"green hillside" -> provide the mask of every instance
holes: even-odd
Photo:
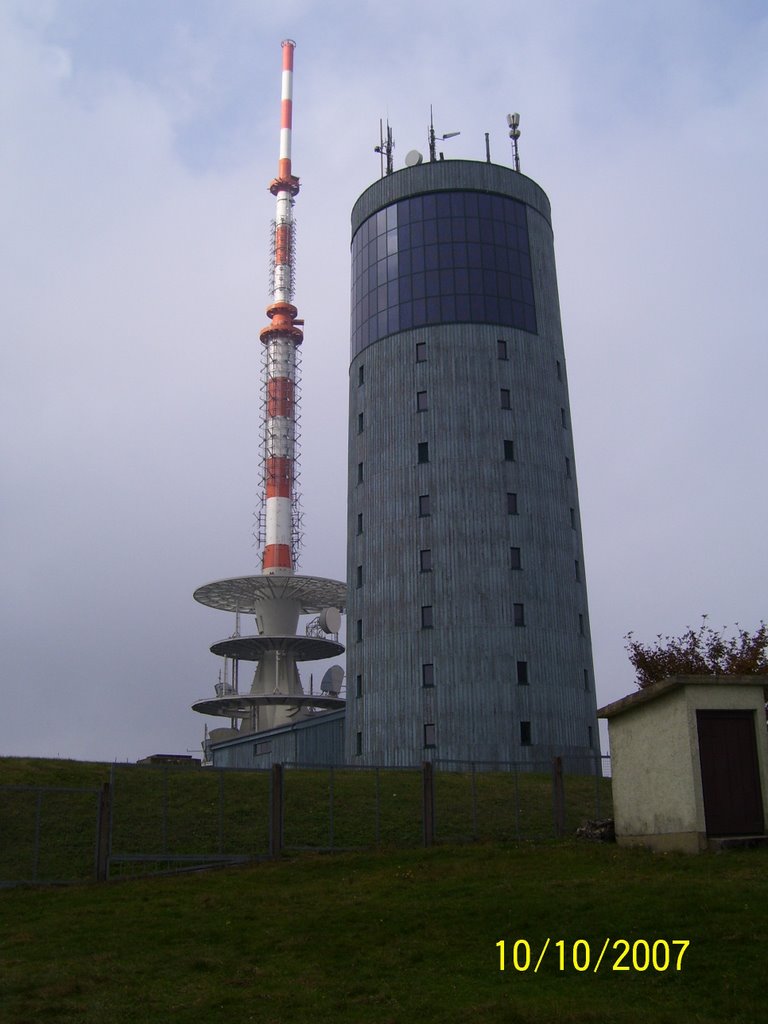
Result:
[[[0,1018],[6,1024],[51,1020],[65,1024],[181,1024],[247,1022],[263,1024],[404,1024],[439,1021],[445,1024],[666,1022],[755,1022],[763,1015],[768,895],[768,855],[755,851],[696,857],[659,856],[607,846],[547,845],[447,847],[376,854],[306,855],[292,861],[190,875],[56,889],[17,889],[0,891]],[[622,938],[634,947],[638,966],[644,966],[642,940],[657,944],[657,964],[662,965],[663,941],[689,940],[679,971],[673,968],[681,946],[673,947],[668,970],[632,970],[632,956],[619,963]],[[533,956],[527,972],[514,971],[512,950],[517,939],[529,941]],[[573,944],[580,939],[591,944],[590,970],[579,972],[573,968]],[[606,938],[612,945],[596,974],[592,971]],[[548,937],[551,945],[537,973],[532,969]],[[506,941],[505,972],[499,971],[499,940]],[[585,944],[576,949],[578,966],[584,966]],[[564,969],[560,971],[558,940],[563,940]],[[524,947],[518,946],[518,965],[524,966]]]
[[[762,968],[768,948],[768,852],[759,849],[687,858],[565,840],[480,843],[419,849],[412,827],[414,773],[389,774],[386,805],[409,811],[400,821],[411,848],[349,853],[287,855],[278,861],[172,876],[50,887],[0,888],[0,1021],[5,1024],[51,1021],[66,1024],[311,1024],[499,1024],[590,1024],[750,1022],[763,1018]],[[264,793],[256,776],[237,773],[217,784],[215,774],[192,772],[173,774],[121,766],[123,810],[139,843],[156,839],[157,799],[167,799],[166,841],[182,845],[186,827],[205,816],[193,806],[202,786],[232,785],[243,834]],[[0,780],[7,786],[98,786],[109,777],[109,765],[1,759]],[[285,807],[293,807],[294,836],[326,837],[328,773],[298,773],[288,778]],[[371,776],[334,782],[337,814],[346,829],[370,811]],[[471,780],[446,775],[437,786],[438,813],[463,833],[467,826],[466,800]],[[532,776],[522,782],[518,818],[539,814],[543,826],[552,819],[546,778]],[[510,780],[486,778],[478,785],[488,790],[476,806],[507,818],[504,788]],[[9,813],[0,822],[0,862],[8,863],[12,836],[22,836],[23,814],[9,831]],[[77,835],[76,822],[54,801],[61,815],[50,820],[69,842]],[[566,797],[578,805],[579,781],[566,779]],[[251,785],[250,805],[236,788]],[[369,825],[362,821],[353,836],[363,838]]]

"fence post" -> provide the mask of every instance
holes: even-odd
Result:
[[[334,848],[334,769],[332,764],[329,768],[329,846],[332,851]]]
[[[271,859],[277,859],[281,856],[283,844],[283,795],[284,773],[283,765],[279,763],[273,763],[271,770],[270,805],[270,820],[269,835],[270,855]]]
[[[562,758],[558,756],[553,759],[552,768],[553,802],[554,830],[556,838],[561,838],[565,833],[565,812],[563,779]]]
[[[381,833],[380,826],[380,813],[381,809],[380,790],[380,771],[377,765],[375,771],[375,822],[376,848],[378,849],[380,845],[380,837]]]
[[[422,795],[423,817],[423,841],[425,847],[433,845],[435,840],[435,800],[433,763],[424,761],[422,765]]]
[[[36,796],[35,824],[33,858],[33,865],[32,878],[36,882],[38,878],[40,854],[41,820],[43,790],[38,788]]]
[[[595,803],[595,816],[596,820],[600,820],[602,816],[601,811],[601,790],[602,764],[599,752],[594,756],[595,768],[595,783],[596,787],[595,792],[596,796]]]
[[[103,782],[98,795],[97,810],[95,872],[96,881],[100,882],[107,881],[110,849],[111,795],[110,782]]]

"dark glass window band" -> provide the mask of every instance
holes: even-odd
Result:
[[[503,325],[537,334],[526,209],[525,203],[503,196],[467,191],[418,195],[392,204],[362,222],[352,241],[352,358],[366,346],[393,332],[429,325],[462,322]]]

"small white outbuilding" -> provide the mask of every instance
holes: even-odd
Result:
[[[764,837],[768,811],[768,734],[765,711],[768,676],[675,676],[601,708],[597,715],[608,720],[611,754],[614,818],[617,841],[624,845],[642,845],[661,851],[698,852],[721,844],[725,837]]]

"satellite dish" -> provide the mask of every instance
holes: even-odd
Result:
[[[406,166],[411,167],[421,164],[423,160],[422,154],[417,150],[410,150],[405,157],[405,162]]]
[[[319,619],[320,628],[327,634],[334,634],[339,632],[341,625],[341,615],[339,609],[334,607],[324,608],[320,614]]]
[[[344,670],[339,665],[334,665],[326,671],[321,682],[320,688],[322,693],[327,693],[333,696],[337,695],[340,691],[342,682],[344,678]]]

